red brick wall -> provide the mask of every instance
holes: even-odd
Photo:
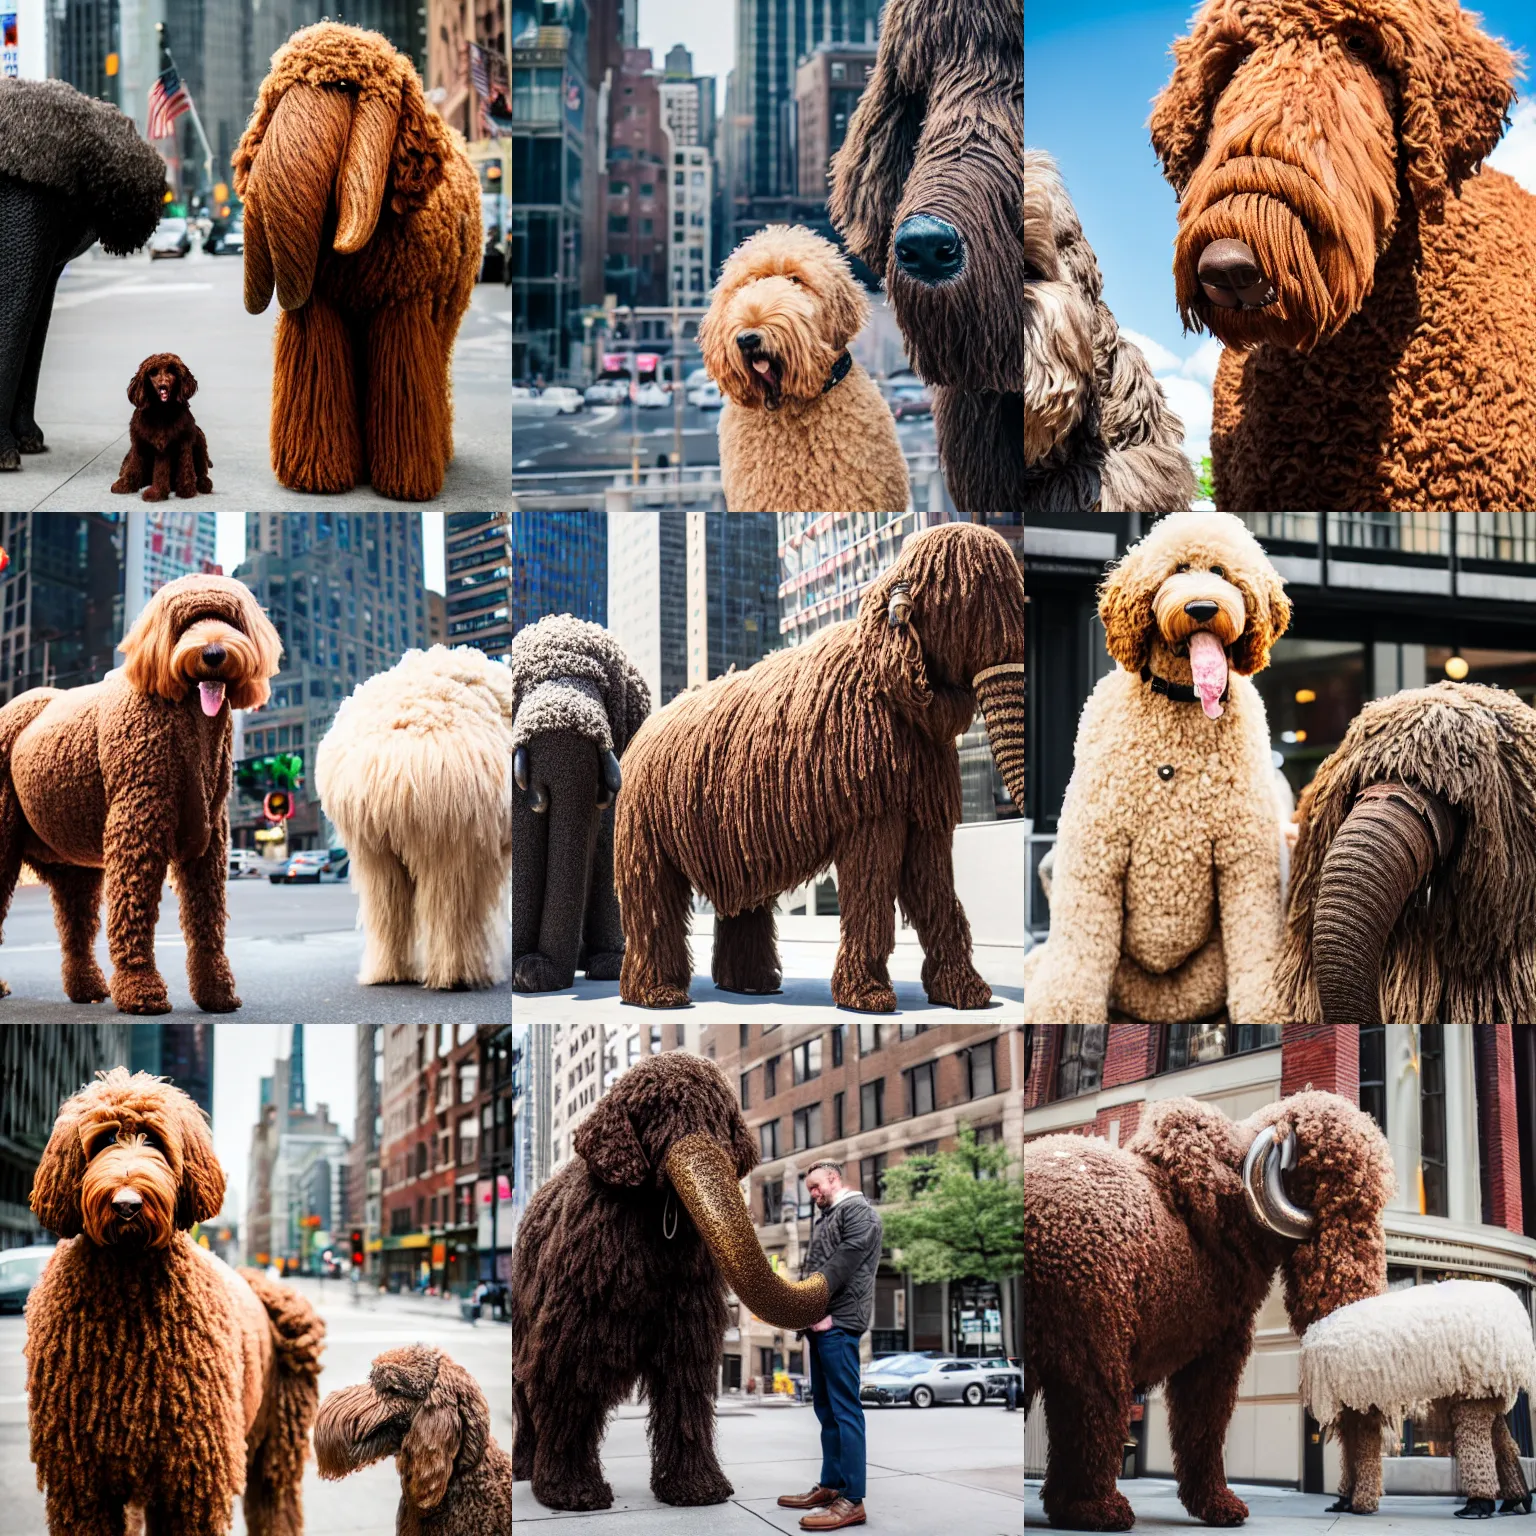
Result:
[[[1161,1026],[1144,1023],[1118,1023],[1110,1025],[1106,1050],[1102,1087],[1111,1088],[1144,1079],[1155,1073]]]
[[[1049,1102],[1053,1094],[1056,1069],[1059,1058],[1060,1038],[1064,1025],[1038,1025],[1034,1027],[1032,1054],[1028,1078],[1024,1086],[1024,1108],[1028,1110]]]
[[[1511,1024],[1473,1025],[1480,1033],[1478,1097],[1480,1143],[1493,1223],[1520,1235],[1523,1231],[1523,1212],[1519,1160],[1519,1149]]]
[[[1109,1139],[1109,1122],[1117,1119],[1120,1123],[1117,1145],[1123,1147],[1135,1131],[1145,1105],[1145,1101],[1137,1101],[1099,1110],[1091,1133]],[[1090,1129],[1084,1126],[1084,1134]]]
[[[1345,1025],[1286,1024],[1282,1040],[1282,1097],[1309,1087],[1338,1094],[1359,1103],[1359,1041],[1357,1027]]]

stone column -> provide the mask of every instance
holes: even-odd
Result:
[[[1413,1025],[1390,1024],[1385,1026],[1384,1062],[1385,1068],[1386,1135],[1391,1147],[1398,1188],[1389,1208],[1416,1214],[1420,1212],[1419,1175],[1421,1141],[1420,1084],[1417,1055],[1419,1030]]]
[[[1481,1172],[1472,1027],[1447,1025],[1442,1028],[1444,1042],[1447,1179],[1447,1207],[1450,1221],[1474,1225],[1482,1223]],[[1509,1081],[1511,1115],[1513,1111],[1512,1069]],[[1514,1196],[1518,1207],[1519,1191],[1517,1174]]]

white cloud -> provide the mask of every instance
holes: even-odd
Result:
[[[1119,334],[1133,343],[1141,350],[1154,374],[1180,370],[1181,359],[1166,347],[1149,337],[1126,328],[1122,327]]]
[[[1204,383],[1208,389],[1213,387],[1217,369],[1223,349],[1222,344],[1213,337],[1206,337],[1191,356],[1185,359],[1179,367],[1179,372],[1184,378],[1197,380]]]
[[[1487,164],[1511,176],[1529,191],[1536,193],[1536,98],[1527,97],[1516,104],[1510,128],[1494,151],[1487,158]]]
[[[1169,406],[1181,418],[1184,428],[1184,449],[1187,456],[1196,464],[1211,451],[1209,444],[1212,421],[1212,397],[1208,388],[1198,380],[1167,373],[1158,379]]]

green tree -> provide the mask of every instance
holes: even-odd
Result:
[[[1199,468],[1196,473],[1197,493],[1199,498],[1207,500],[1214,500],[1214,489],[1212,459],[1210,455],[1206,455],[1201,459]]]
[[[965,1279],[1000,1281],[1023,1271],[1023,1176],[1010,1173],[1014,1160],[1001,1142],[979,1144],[969,1124],[958,1126],[958,1144],[953,1150],[930,1154],[914,1154],[887,1170],[881,1211],[885,1242],[892,1250],[898,1267],[910,1272],[916,1284]]]

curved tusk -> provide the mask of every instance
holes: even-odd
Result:
[[[514,751],[513,768],[514,781],[520,790],[527,791],[529,786],[528,760],[525,747],[520,746]]]
[[[1293,1130],[1281,1140],[1276,1127],[1268,1127],[1257,1133],[1244,1159],[1242,1177],[1245,1198],[1251,1215],[1260,1226],[1283,1237],[1298,1241],[1309,1237],[1315,1225],[1315,1214],[1292,1204],[1284,1189],[1280,1173],[1295,1167],[1298,1141]]]
[[[549,798],[546,792],[540,787],[535,786],[529,793],[529,801],[530,809],[536,813],[543,813],[547,811],[549,806]]]
[[[892,629],[907,624],[912,604],[906,583],[896,583],[893,587],[891,596],[888,602],[888,623]]]
[[[602,752],[602,762],[603,780],[611,795],[616,795],[622,787],[622,778],[619,761],[612,750]]]

